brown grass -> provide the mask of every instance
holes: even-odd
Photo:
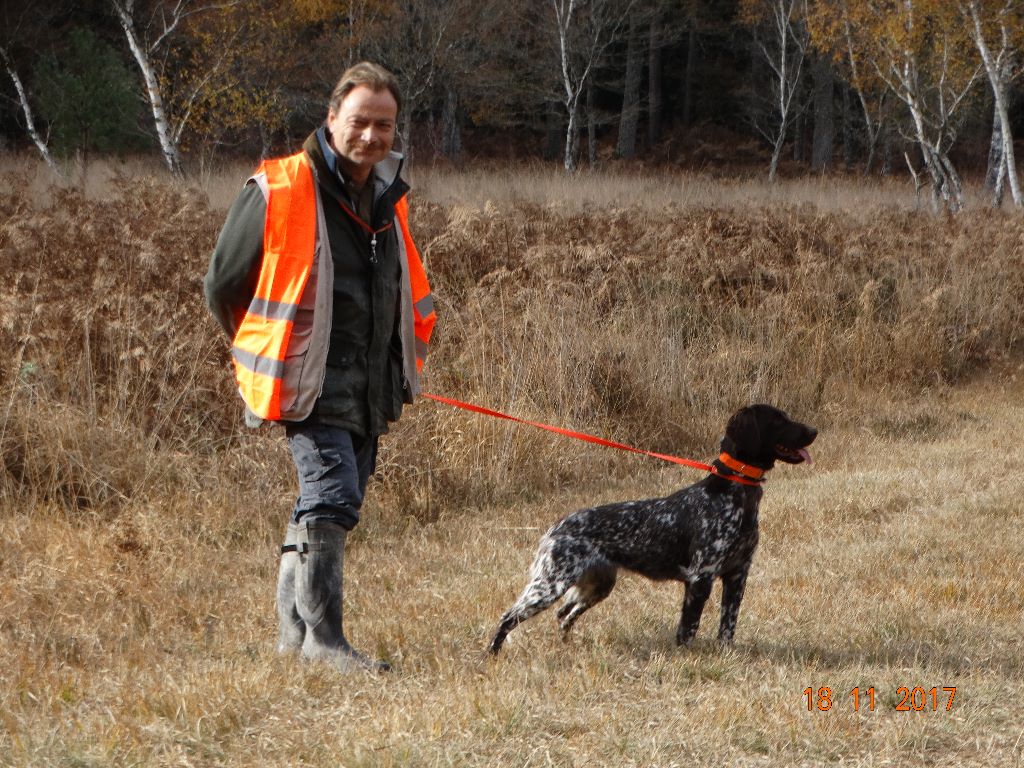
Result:
[[[278,432],[246,433],[227,374],[225,345],[201,306],[201,274],[222,218],[188,192],[142,176],[113,176],[102,189],[57,189],[24,167],[7,172],[0,197],[0,380],[0,534],[0,765],[606,765],[1019,764],[1024,758],[1020,718],[1024,576],[1019,557],[1022,461],[1013,450],[1024,424],[1019,332],[1024,296],[1022,221],[1014,215],[981,211],[939,219],[881,205],[843,209],[865,192],[837,182],[830,199],[770,205],[741,184],[697,180],[721,198],[658,198],[678,180],[601,180],[630,204],[605,199],[591,178],[594,210],[529,198],[499,177],[490,192],[470,173],[463,193],[491,203],[443,199],[434,180],[425,179],[413,221],[433,278],[441,320],[426,382],[431,390],[645,446],[706,460],[732,407],[755,398],[773,401],[822,428],[814,467],[777,469],[765,498],[762,539],[734,650],[720,651],[709,641],[718,612],[710,608],[696,648],[681,652],[671,643],[681,590],[628,577],[563,647],[549,618],[515,632],[503,659],[486,661],[482,652],[494,622],[519,589],[538,536],[557,517],[584,503],[659,494],[697,478],[694,473],[424,403],[414,407],[387,439],[363,520],[351,539],[346,610],[351,639],[396,663],[393,675],[344,677],[273,655],[275,552],[294,489],[289,459]],[[898,687],[958,687],[952,711],[896,712]],[[831,686],[834,709],[808,712],[803,689]],[[854,712],[847,692],[855,686],[877,689],[876,711]]]

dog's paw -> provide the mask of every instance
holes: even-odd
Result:
[[[676,644],[680,647],[688,647],[692,645],[696,633],[695,631],[685,632],[679,631],[676,635]]]

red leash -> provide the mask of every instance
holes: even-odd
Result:
[[[453,399],[427,393],[420,393],[423,397],[469,411],[532,426],[565,436],[607,447],[614,448],[647,456],[705,471],[718,473],[712,466],[698,462],[673,456],[640,449],[584,433],[577,432],[546,424],[523,419],[490,409]]]

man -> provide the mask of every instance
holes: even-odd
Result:
[[[342,622],[343,553],[347,533],[357,524],[367,481],[375,468],[378,439],[419,391],[419,375],[435,319],[429,285],[408,228],[407,184],[399,177],[403,157],[391,151],[401,99],[396,79],[380,66],[363,62],[344,72],[332,95],[325,124],[308,137],[300,154],[264,162],[232,205],[214,251],[204,285],[207,306],[232,340],[234,368],[250,426],[266,421],[283,423],[298,475],[300,492],[287,528],[278,577],[279,653],[298,652],[308,659],[326,659],[339,668],[388,669],[387,665],[354,650],[345,639]]]

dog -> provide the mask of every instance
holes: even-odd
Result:
[[[723,579],[722,602],[718,641],[724,645],[732,642],[749,569],[759,540],[758,513],[764,475],[778,461],[793,464],[812,461],[807,449],[817,435],[817,429],[793,420],[774,406],[758,404],[742,408],[729,419],[719,456],[704,479],[664,498],[616,503],[577,511],[557,522],[542,538],[524,590],[516,602],[501,618],[488,650],[497,655],[510,631],[566,595],[557,615],[564,640],[579,616],[612,593],[620,567],[657,581],[671,580],[684,582],[685,596],[676,637],[677,645],[688,645],[697,632],[701,615],[716,578]]]

